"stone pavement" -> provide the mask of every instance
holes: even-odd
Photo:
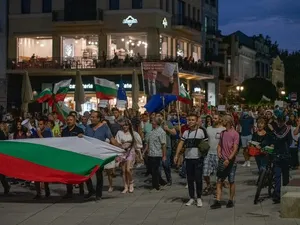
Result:
[[[279,215],[279,205],[273,205],[271,199],[266,199],[257,205],[253,205],[253,200],[255,191],[256,167],[253,162],[250,168],[245,168],[238,166],[236,181],[237,185],[236,201],[234,209],[226,209],[225,206],[221,209],[217,210],[210,210],[209,206],[213,201],[213,196],[203,197],[203,208],[198,208],[195,206],[187,207],[183,204],[188,198],[187,190],[184,186],[184,179],[182,179],[175,173],[173,174],[174,184],[159,193],[150,193],[148,187],[144,182],[145,178],[141,174],[143,170],[136,171],[135,179],[136,189],[133,194],[121,194],[121,180],[119,176],[113,180],[117,186],[112,194],[104,191],[102,200],[98,202],[92,201],[87,202],[83,201],[82,197],[78,196],[71,200],[64,200],[60,197],[65,193],[65,186],[58,184],[54,184],[50,185],[51,192],[52,196],[48,199],[44,199],[37,201],[33,199],[35,192],[17,185],[12,186],[12,195],[7,197],[0,196],[0,224],[3,225],[172,225],[187,225],[191,224],[204,225],[271,225],[300,225],[300,220],[290,219],[281,219]],[[224,189],[224,200],[227,200],[228,194],[228,189]],[[295,171],[292,176],[297,176]],[[3,191],[1,184],[0,191]]]

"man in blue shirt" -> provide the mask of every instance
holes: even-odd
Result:
[[[122,146],[114,139],[110,130],[110,129],[105,121],[101,121],[101,113],[98,111],[93,111],[90,116],[91,124],[86,127],[85,134],[86,136],[98,139],[99,140],[104,141],[109,140],[111,144],[120,147]],[[96,200],[100,200],[102,196],[103,182],[103,168],[99,168],[99,169],[96,173],[97,184],[96,185],[96,192],[93,186],[92,180],[90,179],[86,182],[88,190],[88,194],[84,198],[88,199],[91,197],[96,194]]]
[[[47,129],[45,124],[46,124],[44,120],[39,120],[38,123],[38,128],[37,132],[38,138],[50,138],[52,137],[52,133],[50,129]],[[41,197],[41,186],[40,182],[35,182],[35,186],[37,194],[36,195],[34,198],[35,199],[40,199]],[[45,197],[49,197],[50,195],[49,183],[45,182],[44,184],[45,192]]]
[[[243,164],[244,168],[246,166],[250,167],[250,157],[248,153],[248,142],[252,140],[252,136],[254,124],[254,118],[250,116],[247,110],[245,110],[242,114],[240,119],[241,133],[241,138],[242,146],[244,153],[245,163]]]

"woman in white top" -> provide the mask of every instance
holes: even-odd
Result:
[[[132,193],[134,190],[132,171],[133,166],[135,162],[136,152],[136,151],[140,151],[143,147],[141,138],[139,134],[133,130],[130,120],[126,120],[123,125],[121,130],[117,132],[116,137],[117,142],[121,144],[123,149],[127,151],[124,154],[121,158],[121,160],[120,164],[122,168],[123,179],[124,185],[124,189],[121,193]]]

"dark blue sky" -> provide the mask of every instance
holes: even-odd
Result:
[[[252,35],[261,33],[265,35],[269,35],[273,41],[277,40],[280,48],[288,49],[289,51],[300,50],[300,0],[219,0],[219,29],[221,29],[223,34],[229,34],[239,30],[248,35]]]

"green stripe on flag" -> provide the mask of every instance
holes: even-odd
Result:
[[[110,157],[105,159],[101,159],[73,152],[52,147],[44,145],[30,143],[9,141],[0,141],[0,152],[7,155],[21,159],[43,166],[50,168],[84,176],[88,175],[96,165],[103,166],[108,163],[114,160],[115,156]]]
[[[117,89],[112,88],[98,85],[95,85],[96,92],[99,92],[105,95],[110,96],[117,96]]]

